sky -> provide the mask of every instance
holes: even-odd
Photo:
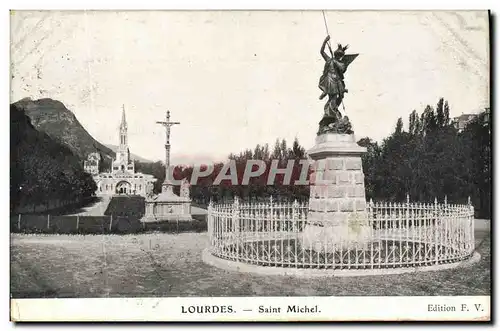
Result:
[[[163,159],[164,153],[165,131],[156,121],[164,119],[166,110],[171,111],[171,120],[182,122],[172,129],[171,141],[173,162],[201,162],[222,160],[229,154],[266,143],[272,147],[277,137],[292,142],[296,136],[306,149],[312,148],[325,102],[319,100],[318,80],[325,64],[319,52],[326,31],[322,11],[16,11],[11,13],[11,103],[28,96],[33,99],[50,98],[63,102],[92,136],[104,144],[117,144],[122,104],[127,112],[130,152],[151,160]],[[356,138],[369,137],[379,141],[393,132],[398,117],[403,117],[405,125],[412,110],[422,112],[427,104],[434,106],[441,96],[449,101],[452,116],[478,112],[489,105],[489,45],[488,16],[486,11],[433,12],[361,11],[326,11],[325,15],[332,43],[350,44],[349,52],[360,54],[347,70],[345,81],[349,92],[344,98],[345,114],[351,119]]]

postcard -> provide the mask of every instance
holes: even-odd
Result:
[[[228,321],[491,321],[491,205],[490,16],[486,11],[182,10],[11,10],[10,15],[10,263],[11,321]]]

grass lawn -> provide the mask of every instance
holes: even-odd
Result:
[[[11,294],[13,298],[68,297],[96,297],[207,296],[354,296],[377,295],[383,296],[474,295],[490,295],[490,231],[479,229],[476,233],[476,247],[482,258],[478,263],[467,267],[448,270],[398,275],[304,279],[288,277],[252,275],[222,270],[206,265],[201,258],[202,250],[209,245],[206,233],[121,235],[89,235],[85,236],[57,235],[29,235],[11,234]]]

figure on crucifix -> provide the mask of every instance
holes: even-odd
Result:
[[[320,99],[321,100],[328,96],[328,100],[324,107],[324,115],[319,124],[319,128],[318,135],[329,132],[334,133],[344,133],[348,134],[352,133],[350,122],[347,116],[342,117],[338,107],[343,103],[344,94],[348,92],[345,86],[344,79],[344,75],[349,65],[359,54],[344,54],[349,45],[343,46],[339,43],[337,48],[333,53],[329,44],[330,36],[327,36],[322,45],[320,53],[325,61],[323,73],[319,81],[319,87],[322,92]],[[326,53],[325,48],[328,44],[330,55]]]

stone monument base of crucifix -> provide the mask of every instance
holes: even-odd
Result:
[[[180,124],[180,122],[174,122],[170,121],[170,112],[167,110],[165,121],[156,121],[165,128],[165,136],[166,140],[165,147],[165,179],[162,185],[162,192],[158,195],[153,195],[152,186],[145,202],[145,214],[141,221],[146,222],[182,221],[192,221],[191,210],[191,201],[189,191],[189,184],[185,179],[181,182],[180,195],[176,195],[173,191],[174,185],[170,176],[170,131],[172,126]]]
[[[307,153],[314,161],[314,172],[311,174],[309,208],[306,224],[300,238],[301,248],[321,252],[330,252],[342,249],[352,249],[364,247],[369,244],[372,230],[367,217],[364,179],[361,156],[367,150],[357,144],[353,134],[326,133],[316,136],[316,145]]]
[[[145,202],[145,214],[142,220],[144,222],[184,221],[192,221],[193,219],[191,215],[191,200],[189,197],[189,191],[186,195],[185,181],[181,186],[181,194],[179,195],[174,194],[173,187],[174,186],[167,182],[162,185],[162,192],[158,195],[154,196],[152,195],[148,196]]]

